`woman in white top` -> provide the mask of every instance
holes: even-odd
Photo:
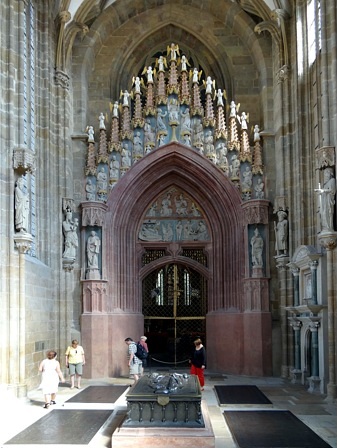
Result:
[[[57,353],[52,350],[47,353],[47,358],[43,360],[40,364],[39,368],[39,372],[42,372],[42,379],[40,387],[42,389],[45,399],[45,403],[44,408],[48,409],[51,404],[56,404],[55,400],[58,389],[58,385],[59,381],[64,382],[65,380],[62,373],[60,369],[60,363],[56,359]]]

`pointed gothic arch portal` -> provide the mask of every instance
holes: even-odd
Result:
[[[237,187],[224,173],[202,154],[177,142],[172,142],[156,149],[137,161],[120,179],[109,195],[103,233],[108,248],[104,278],[108,280],[107,299],[107,327],[109,341],[122,341],[129,335],[134,339],[145,333],[149,338],[150,353],[162,361],[177,363],[187,358],[191,340],[200,335],[207,345],[208,368],[219,371],[250,374],[270,374],[270,356],[269,350],[271,336],[267,279],[250,277],[248,222],[260,222],[259,202],[253,201],[250,210],[244,205]],[[114,349],[108,368],[110,375],[120,375],[125,365],[125,350],[123,346]],[[88,328],[88,343],[97,339],[95,328],[101,328],[104,316],[96,314],[82,316],[83,328]],[[159,335],[165,333],[167,338],[160,343]],[[154,295],[158,287],[162,288],[158,297]]]

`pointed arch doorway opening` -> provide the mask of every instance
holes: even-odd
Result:
[[[172,365],[176,367],[186,366],[193,346],[193,341],[200,336],[205,344],[206,338],[207,289],[207,281],[204,276],[186,264],[168,263],[163,266],[152,270],[142,281],[143,311],[145,332],[149,339],[152,365],[165,367]],[[200,252],[196,250],[195,256]]]

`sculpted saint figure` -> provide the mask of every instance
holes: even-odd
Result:
[[[264,199],[264,184],[261,178],[258,178],[257,182],[254,188],[255,192],[255,198],[258,199]]]
[[[254,232],[254,236],[251,238],[252,258],[252,265],[256,267],[263,267],[263,256],[262,258],[264,243],[257,227]]]
[[[96,188],[94,184],[93,184],[91,179],[88,179],[86,185],[85,189],[86,193],[86,197],[87,201],[94,201],[95,199],[95,194]]]
[[[87,256],[88,268],[91,268],[98,269],[98,255],[100,251],[100,246],[101,242],[99,237],[98,236],[95,231],[92,231],[87,241]]]
[[[89,126],[88,129],[88,142],[94,142],[94,130],[93,126]]]
[[[222,107],[224,106],[223,99],[223,93],[221,89],[218,89],[217,92],[216,97],[217,95],[217,106],[222,106]]]
[[[107,175],[104,168],[102,167],[101,166],[100,170],[97,175],[97,191],[106,191],[107,189]]]
[[[249,166],[246,166],[246,167],[242,174],[242,178],[243,178],[241,186],[243,190],[248,190],[251,188],[252,184],[252,172]]]
[[[324,170],[324,176],[323,187],[315,190],[320,196],[320,214],[321,224],[322,230],[334,230],[333,224],[334,210],[335,199],[336,189],[336,180],[334,176],[333,168],[329,167]]]
[[[113,107],[113,114],[112,112],[113,117],[117,117],[118,119],[118,103],[119,102],[115,101]]]
[[[190,111],[188,107],[184,112],[182,110],[181,113],[181,132],[191,132],[191,126]]]
[[[106,129],[105,124],[105,118],[103,113],[101,112],[99,116],[99,128],[104,130]]]
[[[278,256],[282,250],[283,255],[287,255],[288,233],[288,225],[287,214],[284,210],[279,210],[277,213],[278,218],[278,222],[275,228],[276,236],[276,241],[275,248]]]
[[[167,111],[163,112],[159,107],[157,110],[157,131],[166,131],[167,129],[166,125],[164,122],[163,118],[167,115]]]
[[[110,178],[115,179],[119,177],[119,172],[120,164],[116,157],[116,155],[113,155],[110,164]]]
[[[64,236],[64,247],[63,258],[72,259],[76,259],[76,252],[78,245],[78,237],[77,232],[78,224],[78,220],[76,217],[73,221],[72,216],[72,212],[67,210],[65,219],[62,224]]]
[[[15,226],[17,231],[24,232],[28,231],[29,202],[29,197],[28,193],[24,191],[24,180],[21,176],[16,182],[15,193]]]

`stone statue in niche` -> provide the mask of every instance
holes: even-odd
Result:
[[[333,168],[329,167],[324,169],[324,175],[323,186],[314,190],[320,195],[320,218],[322,231],[333,231],[334,229],[333,223],[334,211],[335,198],[336,190],[336,180],[334,176]]]
[[[111,160],[110,163],[110,178],[114,179],[118,179],[119,175],[119,171],[120,165],[119,161],[117,159],[116,155],[113,155]]]
[[[279,210],[277,213],[278,221],[276,225],[275,223],[275,236],[276,240],[275,247],[277,254],[277,256],[281,255],[285,256],[287,255],[288,241],[288,226],[287,213],[283,210]]]
[[[165,134],[160,134],[158,137],[158,147],[160,147],[164,145],[165,145]]]
[[[250,190],[252,186],[252,172],[249,166],[246,166],[245,169],[242,174],[242,181],[241,186],[242,190]]]
[[[101,167],[97,175],[97,192],[102,192],[107,191],[107,175],[104,168],[105,167]]]
[[[127,146],[125,145],[124,144],[121,155],[122,166],[125,167],[130,167],[131,165],[131,161],[130,152]]]
[[[166,110],[164,113],[159,107],[157,110],[157,132],[165,131],[166,133],[167,129],[166,124],[165,124],[163,119],[167,114]]]
[[[143,153],[143,144],[140,132],[138,131],[137,131],[134,137],[133,143],[134,153],[136,155],[142,155]]]
[[[98,261],[98,254],[99,256],[101,242],[99,237],[96,233],[95,231],[91,231],[89,238],[88,236],[87,245],[87,263],[88,269],[98,269],[99,266]]]
[[[187,132],[188,133],[192,132],[191,131],[191,126],[190,111],[188,107],[184,112],[182,110],[181,115],[181,133],[183,134]]]
[[[78,220],[76,217],[73,221],[72,212],[68,209],[66,213],[65,219],[62,224],[64,237],[64,247],[63,258],[70,259],[74,260],[76,257],[76,253],[78,245],[78,237],[77,232],[78,224]]]
[[[16,183],[15,192],[15,226],[16,230],[22,233],[28,231],[29,215],[30,204],[29,203],[29,194],[25,190],[24,183],[24,179],[21,177],[19,177]]]
[[[258,228],[255,228],[254,235],[251,239],[250,244],[251,244],[252,254],[252,263],[253,267],[263,267],[263,254],[264,242],[259,232]]]
[[[255,192],[255,198],[258,199],[264,199],[264,184],[261,178],[259,178],[258,177],[257,182],[254,188]]]
[[[238,158],[237,154],[233,154],[231,160],[232,164],[231,165],[231,178],[239,178],[240,166],[240,161]]]
[[[154,131],[153,130],[151,126],[151,122],[148,118],[145,122],[144,127],[144,141],[145,145],[148,143],[154,143],[155,139]],[[166,130],[166,127],[165,128]]]
[[[96,188],[91,179],[88,179],[86,185],[85,189],[86,193],[86,200],[89,201],[93,201],[95,200],[95,196]]]
[[[171,98],[168,105],[169,113],[169,122],[172,123],[179,123],[179,104],[177,99],[175,98]]]

